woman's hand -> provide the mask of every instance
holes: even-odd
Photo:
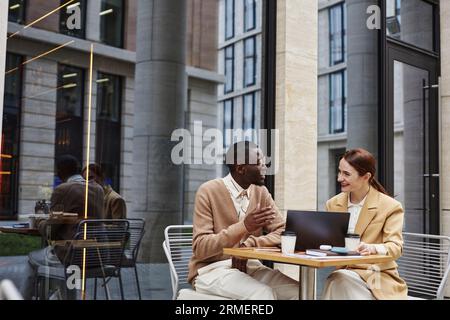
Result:
[[[360,255],[364,256],[373,255],[377,254],[377,250],[374,244],[367,244],[363,242],[362,241],[356,250]]]

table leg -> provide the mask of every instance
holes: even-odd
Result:
[[[300,284],[299,289],[300,287],[299,298],[301,300],[316,300],[316,269],[314,268],[303,266],[299,266],[299,278]]]

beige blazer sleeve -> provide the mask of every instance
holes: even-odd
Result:
[[[243,221],[235,223],[215,234],[214,231],[214,219],[209,197],[206,190],[201,186],[196,195],[193,221],[194,227],[193,250],[197,259],[201,260],[205,260],[218,255],[222,255],[224,248],[236,246],[247,233],[247,230]]]
[[[382,238],[383,238],[383,242],[390,256],[391,256],[397,259],[402,256],[403,240],[402,233],[404,216],[404,212],[402,207],[400,203],[397,203],[395,207],[388,213],[383,229],[383,233]]]

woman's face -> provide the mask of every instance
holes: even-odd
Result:
[[[341,184],[341,192],[352,192],[360,190],[368,187],[369,181],[371,174],[367,172],[364,176],[360,176],[356,169],[352,167],[344,158],[340,160],[338,173],[338,177],[337,181]]]

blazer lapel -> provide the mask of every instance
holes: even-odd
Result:
[[[361,210],[357,223],[355,227],[355,233],[361,235],[363,234],[369,224],[373,219],[377,213],[378,199],[379,194],[377,190],[372,187],[371,188],[365,202],[363,207]]]
[[[348,211],[348,193],[343,193],[339,194],[337,199],[336,202],[332,208],[330,208],[330,211],[336,212],[340,212],[344,213]]]

